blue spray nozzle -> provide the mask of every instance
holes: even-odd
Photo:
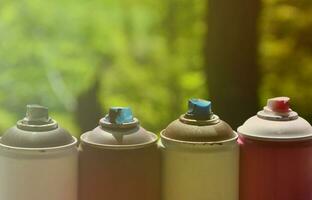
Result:
[[[109,113],[107,117],[109,122],[115,124],[122,124],[129,123],[134,121],[132,112],[130,108],[128,107],[112,107],[109,109]]]
[[[190,99],[188,102],[188,110],[186,114],[189,118],[200,120],[206,120],[211,119],[211,117],[213,114],[211,108],[211,102],[206,100],[198,99]]]

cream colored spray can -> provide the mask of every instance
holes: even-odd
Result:
[[[211,102],[199,99],[189,99],[189,111],[170,124],[166,129],[161,132],[161,139],[159,142],[162,162],[161,166],[162,174],[162,200],[238,200],[239,154],[239,150],[237,140],[238,136],[227,123],[219,119],[219,116],[213,114],[211,110]]]

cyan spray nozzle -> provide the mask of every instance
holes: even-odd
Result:
[[[113,124],[119,124],[117,125],[123,124],[130,123],[134,121],[132,112],[130,108],[128,107],[112,107],[109,109],[109,113],[106,118],[107,118],[108,121]]]
[[[186,117],[191,119],[200,120],[208,120],[212,118],[213,114],[213,113],[211,109],[211,102],[206,100],[198,99],[190,99],[188,102],[188,110],[186,114]]]

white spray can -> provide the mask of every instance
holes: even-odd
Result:
[[[48,109],[44,107],[36,105],[28,105],[26,116],[24,119],[18,121],[15,126],[7,130],[0,139],[0,200],[77,200],[77,171],[78,166],[77,145],[77,139],[69,134],[67,131],[59,127],[57,122],[48,116]]]

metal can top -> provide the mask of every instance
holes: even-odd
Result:
[[[18,121],[16,125],[6,131],[3,135],[0,140],[0,144],[6,145],[11,147],[30,148],[40,148],[57,147],[75,143],[76,141],[64,128],[59,127],[57,122],[49,117],[48,112],[48,108],[38,105],[27,105],[26,117],[23,119]]]
[[[258,112],[257,115],[250,118],[241,126],[238,128],[238,132],[241,136],[250,138],[258,140],[281,141],[292,141],[301,140],[312,139],[312,127],[307,121],[302,118],[298,116],[298,114],[290,109],[289,102],[290,99],[287,97],[277,97],[268,99],[267,104],[264,109]]]
[[[91,131],[84,133],[81,137],[81,142],[90,145],[96,146],[102,148],[135,148],[143,146],[157,142],[157,136],[154,134],[145,130],[144,128],[140,126],[137,118],[134,118],[131,109],[128,107],[111,107],[108,114],[103,118],[99,122],[99,126]]]
[[[180,116],[180,118],[170,123],[166,129],[161,132],[161,138],[165,140],[172,140],[178,142],[201,143],[221,143],[227,141],[235,140],[237,137],[237,135],[227,123],[219,119],[219,117],[212,112],[211,107],[211,102],[206,100],[198,99],[190,99],[188,103],[188,111],[184,114]]]

